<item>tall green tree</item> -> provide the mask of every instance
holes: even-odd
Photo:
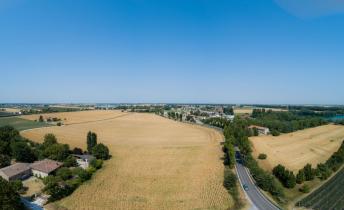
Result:
[[[11,161],[11,158],[7,155],[0,154],[0,168],[2,168],[10,165]]]
[[[57,144],[57,139],[55,135],[51,133],[49,133],[45,135],[44,138],[43,147],[48,147],[54,144]]]
[[[108,147],[101,143],[93,147],[92,152],[92,153],[97,159],[101,159],[105,160],[109,159],[109,151]]]
[[[5,180],[1,177],[0,178],[0,204],[1,210],[24,210],[25,208],[20,199],[20,197],[18,193],[13,189],[10,183]]]
[[[4,127],[0,127],[0,154],[7,155],[11,155],[11,152],[10,143],[19,137],[19,133],[17,130],[10,126],[2,126]]]
[[[313,180],[315,176],[314,170],[312,168],[311,164],[307,164],[303,169],[305,174],[305,180],[308,181]]]
[[[93,148],[97,145],[97,134],[90,131],[89,131],[87,135],[87,149],[89,153],[92,153]]]
[[[36,160],[35,154],[34,153],[30,146],[25,142],[23,141],[19,141],[11,144],[11,147],[13,156],[16,160],[17,161],[22,162],[26,162],[30,163]]]
[[[297,175],[296,176],[296,183],[301,184],[305,181],[305,174],[303,169],[300,169]]]

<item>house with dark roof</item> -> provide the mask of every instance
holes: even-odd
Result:
[[[35,162],[30,165],[31,171],[32,169],[32,174],[35,176],[43,178],[48,176],[50,174],[57,170],[58,168],[62,167],[63,163],[56,161],[48,159],[43,159],[45,160],[37,161]]]
[[[0,169],[0,176],[6,180],[9,181],[18,180],[27,178],[31,176],[31,171],[30,164],[28,163],[16,163],[14,164]]]

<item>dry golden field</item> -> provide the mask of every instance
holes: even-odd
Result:
[[[344,126],[334,125],[326,125],[313,128],[311,128],[287,134],[284,134],[276,137],[272,136],[266,136],[250,137],[250,139],[253,144],[253,154],[256,158],[261,153],[267,154],[267,160],[259,160],[260,165],[269,171],[278,164],[282,164],[287,168],[294,171],[298,170],[308,163],[311,163],[314,167],[319,163],[324,162],[338,149],[344,139]]]
[[[44,119],[56,117],[62,120],[65,125],[89,123],[94,122],[111,120],[116,118],[127,114],[126,112],[114,111],[99,110],[97,111],[92,111],[72,112],[68,112],[54,113],[44,114],[24,115],[20,116],[21,118],[31,120],[38,120],[40,115],[42,115]]]
[[[240,115],[241,114],[252,114],[254,108],[255,110],[255,107],[254,107],[234,107],[234,114]],[[286,109],[274,108],[264,108],[264,109],[269,110],[276,111],[276,112],[279,111],[287,111]],[[258,107],[257,109],[263,109],[263,106],[262,108]]]
[[[108,145],[113,158],[105,162],[104,168],[97,172],[90,182],[84,184],[80,187],[70,196],[56,203],[55,205],[72,209],[148,209],[226,209],[234,203],[222,184],[224,167],[221,159],[222,155],[220,143],[223,137],[217,131],[202,127],[176,122],[151,114],[125,113],[117,111],[86,111],[82,112],[58,113],[53,116],[66,119],[66,126],[34,129],[22,132],[23,136],[41,142],[44,134],[53,133],[57,136],[59,141],[74,146],[85,148],[87,131],[92,130],[98,134],[98,141]]]

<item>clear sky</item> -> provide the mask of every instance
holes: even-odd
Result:
[[[273,103],[306,104],[344,104],[344,10],[343,1],[333,0],[201,0],[118,0],[114,1],[78,0],[0,0],[0,102],[113,102],[168,102],[191,103]]]

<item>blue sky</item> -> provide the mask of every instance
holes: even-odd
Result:
[[[163,102],[196,103],[266,103],[311,104],[344,104],[344,12],[344,6],[334,0],[314,0],[312,4],[307,0],[265,0],[173,0],[128,0],[124,1],[68,0],[53,1],[49,0],[0,0],[0,102]]]

